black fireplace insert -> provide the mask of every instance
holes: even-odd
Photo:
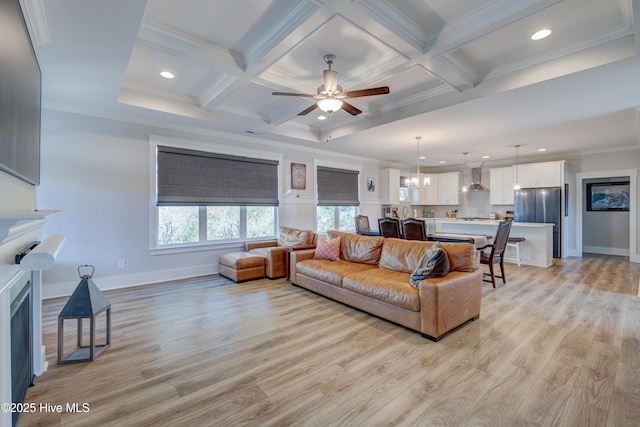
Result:
[[[35,377],[33,373],[32,358],[32,336],[33,332],[32,317],[32,287],[30,274],[24,274],[20,280],[10,288],[11,301],[10,305],[11,325],[11,368],[12,390],[12,403],[22,403],[25,398],[28,387],[35,384]],[[12,422],[15,427],[18,419],[19,412],[14,412]]]

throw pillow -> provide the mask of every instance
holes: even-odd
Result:
[[[446,252],[442,247],[441,242],[436,242],[427,250],[418,266],[413,271],[411,275],[410,282],[411,286],[417,289],[420,281],[427,278],[442,277],[446,276],[450,270],[450,266],[448,256]]]
[[[335,261],[340,259],[340,245],[341,239],[342,238],[338,237],[330,240],[318,240],[313,259],[323,259]]]
[[[300,230],[292,228],[281,226],[277,238],[277,245],[280,246],[290,247],[309,244],[311,243],[311,230]]]

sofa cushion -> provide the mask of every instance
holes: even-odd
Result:
[[[419,264],[428,248],[437,242],[411,241],[392,238],[385,238],[383,246],[379,266],[385,268],[406,273],[411,273]],[[473,272],[479,268],[476,246],[470,243],[446,243],[442,242],[441,245],[447,253],[450,265],[450,271],[454,271]]]
[[[385,239],[379,236],[366,236],[332,230],[329,230],[327,233],[330,238],[341,237],[341,258],[345,260],[364,264],[377,265],[379,262],[383,243]]]
[[[278,233],[277,238],[277,242],[278,246],[292,247],[293,246],[309,245],[313,243],[315,233],[311,230],[301,230],[289,227],[281,226]]]
[[[449,272],[450,268],[449,261],[447,254],[444,250],[439,242],[437,242],[429,248],[428,248],[420,263],[413,271],[410,278],[410,285],[417,289],[420,281],[429,278],[446,276]]]
[[[372,269],[377,269],[375,265],[353,263],[348,261],[342,260],[335,261],[312,259],[307,259],[296,263],[296,275],[303,275],[340,287],[342,287],[344,277],[350,274]]]
[[[373,270],[369,270],[362,272],[350,274],[343,279],[343,288],[362,295],[397,306],[416,312],[420,311],[420,303],[419,292],[409,284],[409,274],[381,268]]]
[[[340,236],[335,238],[330,240],[318,240],[315,250],[313,258],[316,259],[324,259],[334,261],[340,260],[340,244],[341,240]]]

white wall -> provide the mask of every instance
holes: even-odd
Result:
[[[7,214],[19,212],[30,212],[34,210],[36,206],[36,190],[34,186],[23,181],[3,171],[0,171],[0,214]]]
[[[366,177],[375,177],[378,183],[380,166],[371,160],[350,157],[312,148],[307,151],[279,143],[271,143],[242,137],[231,139],[227,136],[185,134],[176,131],[44,109],[42,117],[42,157],[41,184],[37,191],[39,209],[58,209],[64,212],[48,221],[43,234],[63,233],[67,239],[53,268],[44,272],[44,297],[50,297],[70,294],[79,281],[77,267],[83,263],[96,266],[94,280],[100,288],[106,289],[154,282],[217,272],[217,256],[232,249],[208,250],[184,253],[157,255],[149,255],[149,134],[194,141],[229,145],[240,148],[273,152],[283,154],[282,183],[283,193],[290,187],[290,162],[307,164],[307,184],[305,190],[294,190],[281,197],[279,224],[301,228],[314,228],[315,190],[313,167],[314,159],[351,164],[361,169],[361,213],[377,218],[379,212],[378,191],[371,193],[366,190]],[[126,269],[118,269],[118,259],[126,259]]]

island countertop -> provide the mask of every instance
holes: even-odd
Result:
[[[509,237],[522,237],[526,239],[520,243],[520,258],[521,264],[542,267],[552,266],[553,250],[553,223],[539,223],[513,222]],[[420,218],[426,221],[429,234],[436,232],[485,235],[494,235],[501,220],[478,219],[474,220],[468,220],[452,218]],[[507,247],[505,261],[516,261],[514,247]]]
[[[471,220],[466,220],[451,218],[419,218],[428,221],[433,221],[437,223],[445,224],[453,224],[476,225],[492,225],[497,227],[501,220],[487,220],[483,219]],[[539,223],[517,222],[512,222],[512,229],[515,227],[534,227],[538,228],[553,227],[553,223]]]

